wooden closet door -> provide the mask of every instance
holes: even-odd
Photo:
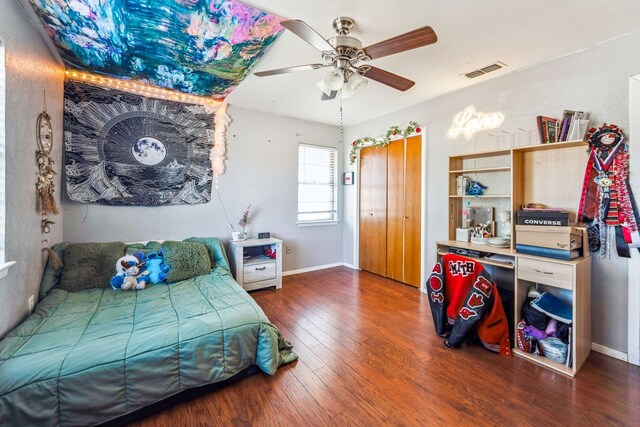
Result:
[[[391,142],[388,146],[387,214],[387,277],[399,281],[404,282],[404,221],[405,199],[405,156],[404,139]]]
[[[405,175],[404,226],[404,282],[415,287],[420,287],[421,259],[421,216],[422,170],[422,137],[418,135],[406,139],[405,160]]]
[[[361,149],[360,156],[360,177],[359,181],[360,189],[359,248],[359,267],[364,270],[384,276],[386,275],[386,247],[387,243],[386,234],[387,163],[387,147],[370,147]]]

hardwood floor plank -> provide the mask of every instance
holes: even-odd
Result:
[[[309,349],[302,341],[298,339],[296,335],[292,333],[277,320],[270,319],[289,341],[294,345],[295,351],[301,361],[302,361],[312,370],[325,366],[324,362]]]
[[[331,419],[342,414],[345,410],[344,403],[339,401],[331,389],[325,385],[309,366],[306,365],[303,361],[299,361],[295,369],[292,369],[291,372],[325,411],[325,415]]]
[[[494,425],[543,426],[588,425],[636,425],[640,416],[640,368],[593,352],[576,377],[572,379],[517,357],[502,357],[477,346],[467,346],[454,350],[443,345],[443,340],[435,334],[427,297],[416,289],[373,274],[340,267],[285,277],[281,290],[260,290],[251,294],[272,321],[293,344],[299,358],[297,362],[281,367],[273,377],[261,373],[191,401],[180,404],[136,424],[140,426],[207,426],[212,425],[291,426],[454,425],[459,426]]]

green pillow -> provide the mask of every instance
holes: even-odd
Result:
[[[165,241],[162,245],[164,260],[165,264],[169,265],[170,269],[167,275],[167,282],[172,283],[192,278],[197,276],[209,274],[212,269],[211,261],[206,247],[203,243],[172,241]]]
[[[225,269],[230,270],[229,264],[225,250],[224,246],[221,241],[217,238],[205,237],[202,238],[198,237],[192,237],[182,241],[189,242],[195,242],[204,244],[207,249],[208,250],[212,266],[213,267],[220,267]]]
[[[121,242],[110,242],[108,243],[70,243],[66,248],[64,254],[64,264],[59,288],[71,292],[75,292],[86,289],[95,288],[110,288],[110,278],[116,274],[116,264],[119,258],[123,256],[125,251],[125,244]]]
[[[158,252],[161,248],[161,244],[156,241],[149,241],[146,245],[139,243],[134,243],[126,246],[125,255],[133,255],[135,252],[140,251],[146,255],[150,252]]]
[[[64,255],[65,249],[69,244],[69,242],[61,242],[51,247],[63,264],[63,266],[57,269],[53,265],[51,257],[47,258],[47,262],[40,285],[39,300],[42,300],[49,292],[52,289],[59,286],[64,265]]]

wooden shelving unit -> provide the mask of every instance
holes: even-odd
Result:
[[[499,247],[487,245],[481,245],[475,244],[468,242],[464,242],[453,240],[444,241],[438,242],[439,245],[450,246],[454,246],[457,248],[487,252],[491,252],[491,253],[511,256],[515,256],[516,253],[515,250],[507,247]]]
[[[448,172],[451,174],[464,174],[481,173],[496,172],[505,171],[509,171],[511,170],[510,166],[505,166],[501,167],[492,167],[482,168],[470,169],[452,170]]]
[[[448,253],[451,248],[478,251],[481,255],[477,259],[484,264],[505,269],[513,272],[514,308],[514,330],[521,317],[520,309],[525,300],[529,287],[539,287],[549,292],[570,292],[573,310],[572,339],[572,367],[557,363],[547,358],[514,349],[514,354],[540,364],[569,376],[574,376],[589,354],[591,343],[590,312],[591,302],[591,259],[586,249],[585,256],[571,261],[564,261],[521,254],[515,252],[516,230],[516,211],[525,203],[540,203],[565,210],[575,215],[582,187],[583,174],[588,155],[588,144],[583,141],[569,141],[500,150],[477,152],[451,156],[449,160],[449,240],[437,242],[438,257]],[[468,200],[482,199],[482,206],[510,211],[512,220],[511,247],[502,248],[455,241],[456,228],[461,226],[462,211]],[[462,175],[470,175],[490,188],[502,188],[501,194],[487,194],[480,196],[457,195],[456,178]],[[502,254],[513,259],[513,263],[484,258],[484,254]],[[503,192],[508,187],[508,193]]]
[[[509,247],[499,247],[487,245],[481,245],[468,242],[462,242],[454,240],[437,242],[437,251],[438,257],[449,253],[449,249],[452,248],[475,251],[485,254],[499,254],[510,258],[511,262],[505,262],[484,257],[476,257],[469,255],[464,255],[470,258],[476,259],[483,264],[504,268],[511,270],[515,270],[515,258],[516,254],[514,250]]]
[[[487,194],[483,195],[476,196],[470,195],[464,195],[460,196],[456,195],[451,195],[448,197],[453,198],[511,198],[511,195],[504,195],[502,194],[498,195]]]
[[[513,230],[511,234],[515,237],[515,214],[521,205],[530,202],[537,202],[564,209],[575,215],[578,199],[582,186],[582,180],[585,162],[585,155],[588,145],[585,141],[568,141],[499,150],[468,153],[449,157],[449,240],[455,239],[455,229],[461,226],[463,204],[468,200],[504,199],[510,206],[502,206],[511,212]],[[490,189],[492,181],[503,180],[510,191],[508,194],[486,194],[481,196],[457,195],[456,176],[482,174],[482,182],[488,182]],[[512,239],[513,248],[516,240]]]

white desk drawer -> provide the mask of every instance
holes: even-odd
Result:
[[[571,265],[545,261],[536,259],[531,259],[523,257],[519,257],[518,262],[518,278],[538,283],[559,287],[565,289],[572,290],[573,276],[573,269]]]
[[[245,265],[243,268],[243,283],[251,283],[264,280],[273,279],[276,277],[276,262],[270,262],[255,264]]]

